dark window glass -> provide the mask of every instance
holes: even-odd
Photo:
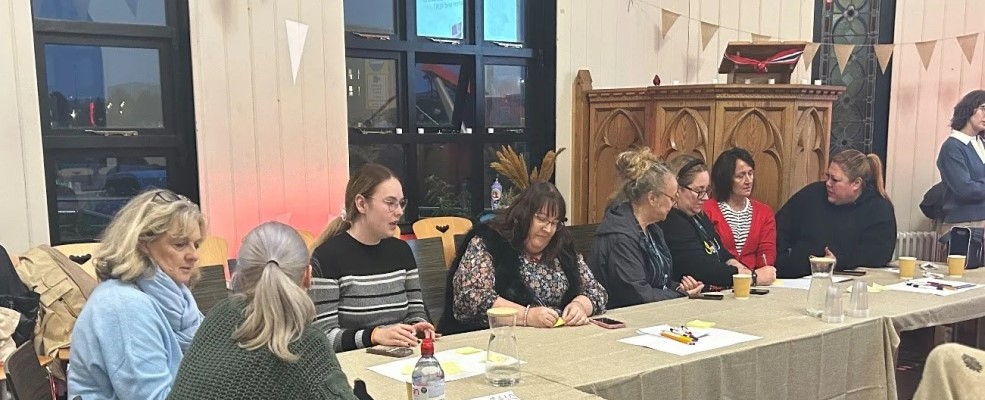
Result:
[[[455,216],[470,217],[470,195],[468,189],[470,177],[470,153],[468,145],[448,143],[444,144],[436,144],[418,145],[418,186],[423,197],[419,203],[419,214],[420,218],[436,216]]]
[[[119,211],[128,200],[141,192],[153,188],[168,188],[167,163],[166,157],[85,157],[57,156],[55,161],[56,167],[56,193],[58,226],[61,241],[65,242],[97,239],[115,214]]]
[[[522,157],[527,164],[528,169],[527,174],[533,169],[527,143],[523,142],[515,142],[513,143],[492,143],[484,145],[483,167],[484,173],[484,182],[483,186],[484,196],[484,210],[490,210],[492,201],[492,191],[494,184],[498,181],[500,188],[500,207],[502,208],[511,205],[512,200],[520,194],[508,177],[502,176],[489,165],[493,162],[499,161],[496,154],[497,151],[501,151],[503,146],[510,145],[516,153]]]
[[[353,32],[388,35],[395,34],[394,0],[343,0],[345,27],[346,31]]]
[[[348,121],[349,127],[360,128],[388,128],[395,127],[398,121],[396,60],[380,59],[353,58],[348,57],[346,61],[348,92]]]
[[[523,0],[484,0],[484,38],[486,41],[507,42],[519,43],[524,41],[523,32],[523,24],[520,17],[523,4]]]
[[[421,37],[428,37],[448,39],[464,39],[465,4],[464,0],[416,0],[417,35]]]
[[[394,144],[373,144],[371,145],[349,145],[349,164],[350,172],[353,172],[364,164],[371,163],[375,163],[383,165],[391,169],[402,182],[405,182],[407,178],[405,163],[405,157],[402,145]]]
[[[163,128],[161,89],[161,76],[158,50],[154,49],[48,44],[44,45],[51,128],[108,127]]]
[[[77,21],[150,25],[166,25],[165,0],[33,0],[33,14],[35,18]]]
[[[525,88],[526,70],[525,66],[503,65],[485,65],[485,110],[488,127],[525,127]]]
[[[462,74],[462,65],[446,64],[419,63],[416,66],[413,84],[416,96],[417,126],[428,127],[450,127],[457,130],[464,121],[466,127],[474,127],[472,115],[474,111],[471,102],[472,77],[468,73]]]

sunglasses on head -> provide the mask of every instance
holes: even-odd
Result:
[[[186,197],[168,190],[162,190],[155,195],[154,199],[159,199],[167,203],[183,200],[184,201],[191,201]]]

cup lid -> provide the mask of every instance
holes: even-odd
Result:
[[[516,309],[508,307],[494,307],[496,308],[491,308],[487,310],[487,315],[494,317],[507,317],[516,315],[518,312]]]

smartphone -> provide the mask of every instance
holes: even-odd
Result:
[[[964,227],[954,227],[950,230],[950,234],[948,244],[948,255],[959,255],[968,256],[968,251],[971,234],[971,229]]]
[[[755,288],[751,288],[750,290],[750,294],[760,295],[764,295],[769,293],[769,289]]]
[[[723,300],[724,298],[724,294],[720,293],[701,293],[696,295],[690,296],[691,299],[718,300]]]
[[[608,329],[614,329],[623,328],[626,326],[623,322],[615,320],[610,318],[604,317],[591,318],[591,322],[601,327]]]
[[[406,357],[414,354],[414,350],[410,348],[406,347],[402,347],[379,345],[378,345],[367,348],[367,352],[373,354],[381,355],[398,358]]]
[[[852,270],[844,270],[842,271],[835,271],[834,274],[837,275],[860,276],[862,276],[866,275],[866,271]]]

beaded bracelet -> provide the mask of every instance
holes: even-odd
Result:
[[[525,311],[523,319],[523,325],[524,327],[528,326],[527,323],[527,317],[529,312],[530,306],[529,304],[528,304],[525,309]]]

